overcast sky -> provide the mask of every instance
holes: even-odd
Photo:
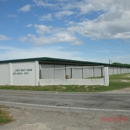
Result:
[[[130,63],[130,0],[0,0],[0,60],[16,59],[38,57],[49,57],[71,59],[84,60],[89,61],[109,63],[109,59],[113,62]]]

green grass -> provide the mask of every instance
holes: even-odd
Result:
[[[7,111],[5,111],[5,107],[4,106],[0,106],[0,125],[2,125],[13,121],[12,117],[11,117],[9,112]],[[7,109],[7,108],[6,107],[6,109]]]
[[[49,91],[64,92],[84,92],[86,90],[84,85],[53,85],[51,86],[0,86],[0,89],[17,90],[24,90],[39,91]]]
[[[44,86],[0,86],[0,89],[18,90],[24,90],[39,91],[47,91],[62,92],[99,92],[108,91],[122,89],[128,87],[130,87],[130,74],[123,74],[119,75],[114,75],[110,76],[110,82],[109,86],[103,86],[95,85],[97,86],[92,85],[94,86],[80,85],[60,85]]]
[[[120,83],[116,82],[110,82],[109,86],[89,86],[88,89],[89,92],[101,92],[108,91],[117,90],[125,88],[130,87],[130,83],[124,82],[118,82]]]
[[[119,81],[124,80],[130,80],[130,74],[121,74],[119,75],[111,75],[110,77],[110,81],[117,80]]]

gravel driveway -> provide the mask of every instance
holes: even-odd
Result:
[[[16,121],[13,122],[2,126],[0,126],[0,130],[130,130],[130,123],[129,121],[130,117],[130,113],[117,113],[107,112],[97,111],[99,112],[93,111],[76,112],[72,111],[54,111],[40,110],[24,108],[17,108],[13,107],[8,110],[10,110],[12,115]],[[117,121],[116,118],[119,118],[117,117],[123,118],[127,118],[128,120]],[[111,117],[116,120],[113,121],[107,120]],[[107,121],[103,121],[102,118],[105,118],[106,120]]]
[[[129,88],[125,88],[123,89],[110,91],[104,92],[102,93],[124,93],[122,94],[126,93],[126,94],[130,93],[130,86]]]
[[[9,110],[16,121],[15,121],[11,123],[0,126],[0,130],[130,130],[130,113],[116,112],[94,111],[80,111],[62,110],[53,110],[55,111],[49,110],[41,110],[26,108],[11,107],[7,110]],[[113,91],[105,92],[106,93],[130,93],[130,88],[125,88],[125,89]],[[123,119],[121,120],[118,119]]]

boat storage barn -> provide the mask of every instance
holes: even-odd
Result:
[[[130,68],[128,67],[117,66],[110,64],[101,63],[85,61],[81,61],[64,59],[63,59],[43,57],[41,58],[36,58],[22,59],[12,60],[0,61],[0,85],[33,85],[37,86],[42,85],[103,85],[108,86],[109,84],[109,75],[117,74],[130,73]]]

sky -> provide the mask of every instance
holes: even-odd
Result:
[[[68,59],[88,61],[108,63],[110,59],[111,63],[115,62],[126,63],[130,64],[130,0],[0,0],[0,60],[19,59],[29,58],[44,57],[48,57]]]

